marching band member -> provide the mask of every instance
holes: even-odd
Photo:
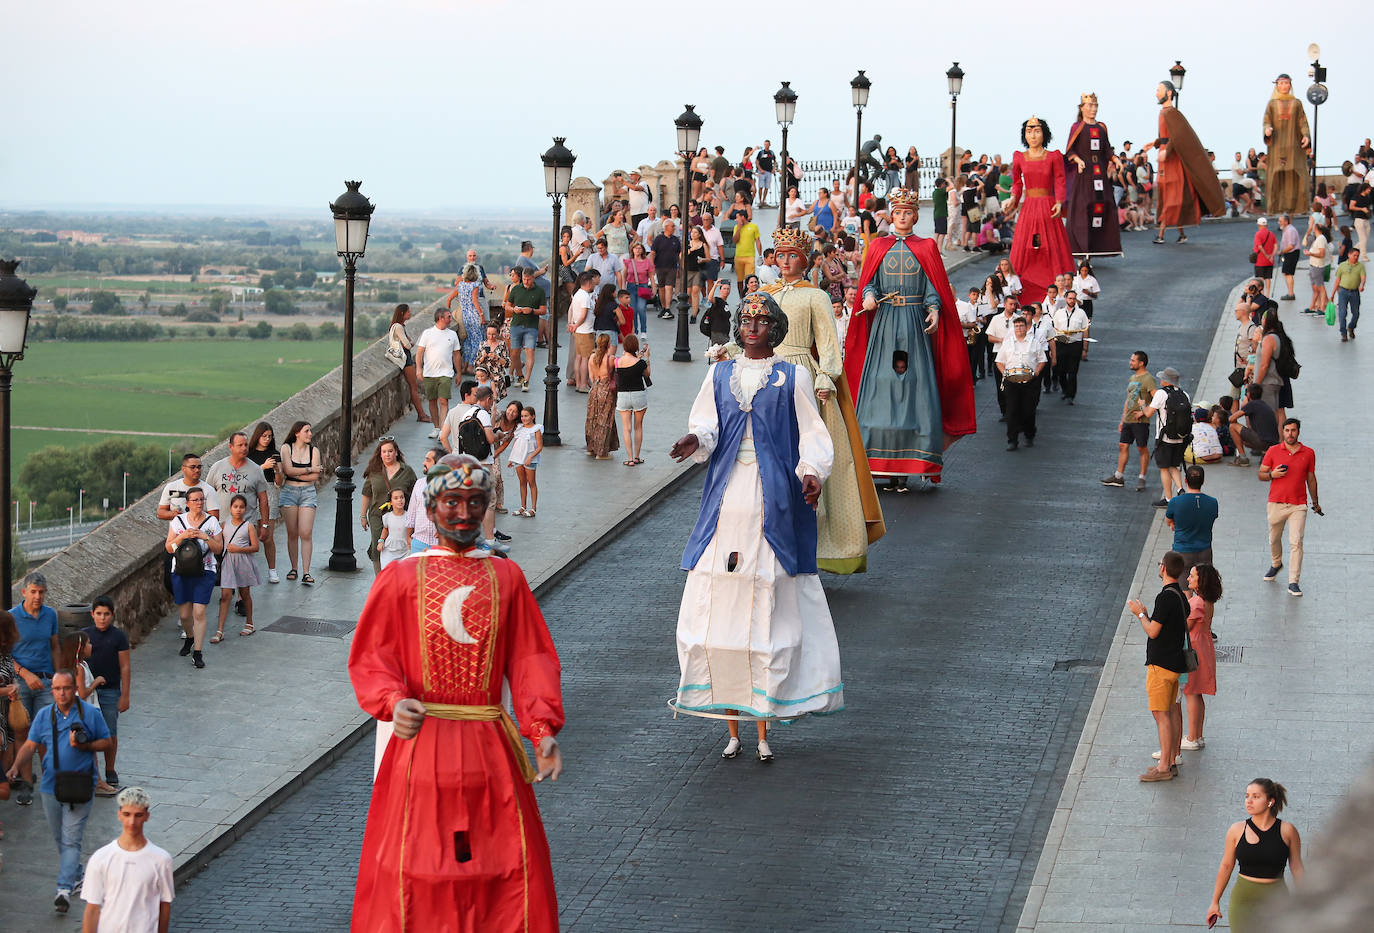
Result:
[[[1002,379],[1007,423],[1008,451],[1016,451],[1019,446],[1019,435],[1025,434],[1027,447],[1033,447],[1036,433],[1036,410],[1040,394],[1039,379],[1046,365],[1046,357],[1037,338],[1029,333],[1029,325],[1024,315],[1018,314],[1013,319],[1013,336],[1001,341],[996,361]]]
[[[1078,302],[1077,293],[1071,289],[1065,293],[1065,307],[1054,312],[1052,318],[1056,376],[1065,404],[1074,405],[1077,391],[1079,368],[1091,322],[1084,309]]]

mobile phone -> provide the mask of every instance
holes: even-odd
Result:
[[[1209,919],[1208,924],[1208,929],[1215,927],[1216,923],[1217,923],[1219,918],[1214,916]]]

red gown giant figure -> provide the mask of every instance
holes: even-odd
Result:
[[[1074,272],[1075,264],[1062,218],[1066,189],[1063,157],[1059,151],[1046,149],[1052,137],[1049,128],[1038,118],[1030,117],[1022,127],[1022,140],[1028,147],[1026,151],[1014,153],[1012,165],[1013,188],[1008,209],[1017,215],[1010,256],[1011,263],[1022,283],[1020,301],[1024,304],[1040,302],[1058,274]]]
[[[359,620],[349,658],[349,672],[360,706],[378,720],[397,722],[375,782],[362,848],[351,929],[355,933],[501,933],[557,931],[558,915],[549,852],[531,782],[536,777],[512,720],[501,704],[503,679],[508,681],[521,732],[539,747],[541,767],[557,752],[552,737],[564,724],[558,657],[540,610],[519,567],[513,561],[487,558],[485,551],[455,550],[443,532],[453,523],[444,513],[443,497],[480,489],[489,497],[492,478],[475,459],[451,456],[440,462],[456,468],[429,481],[425,495],[442,544],[417,557],[394,562],[377,577]],[[479,527],[486,498],[472,510],[463,532]],[[412,739],[403,737],[406,714],[418,717]]]

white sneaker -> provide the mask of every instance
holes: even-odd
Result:
[[[484,542],[488,549],[494,552],[507,553],[511,550],[510,546],[501,542],[492,540]]]
[[[1184,737],[1181,741],[1180,748],[1184,750],[1198,750],[1205,747],[1205,738],[1201,737],[1198,740],[1194,741]]]
[[[274,569],[269,569],[268,578],[268,582],[272,584],[276,584],[280,582],[278,572]]]
[[[738,756],[741,748],[741,743],[738,737],[731,737],[723,751],[721,757],[725,759],[732,759]]]
[[[429,432],[427,436],[430,439],[437,439],[440,435],[440,431],[436,429]]]
[[[1156,760],[1160,760],[1161,752],[1157,750],[1151,753],[1151,757]],[[1181,754],[1175,758],[1174,765],[1181,765],[1183,761]]]
[[[762,740],[758,742],[757,752],[759,761],[764,763],[771,762],[774,756],[766,740]]]

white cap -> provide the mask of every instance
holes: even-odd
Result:
[[[1268,226],[1268,221],[1266,217],[1261,216],[1257,220],[1257,225],[1262,226]]]

